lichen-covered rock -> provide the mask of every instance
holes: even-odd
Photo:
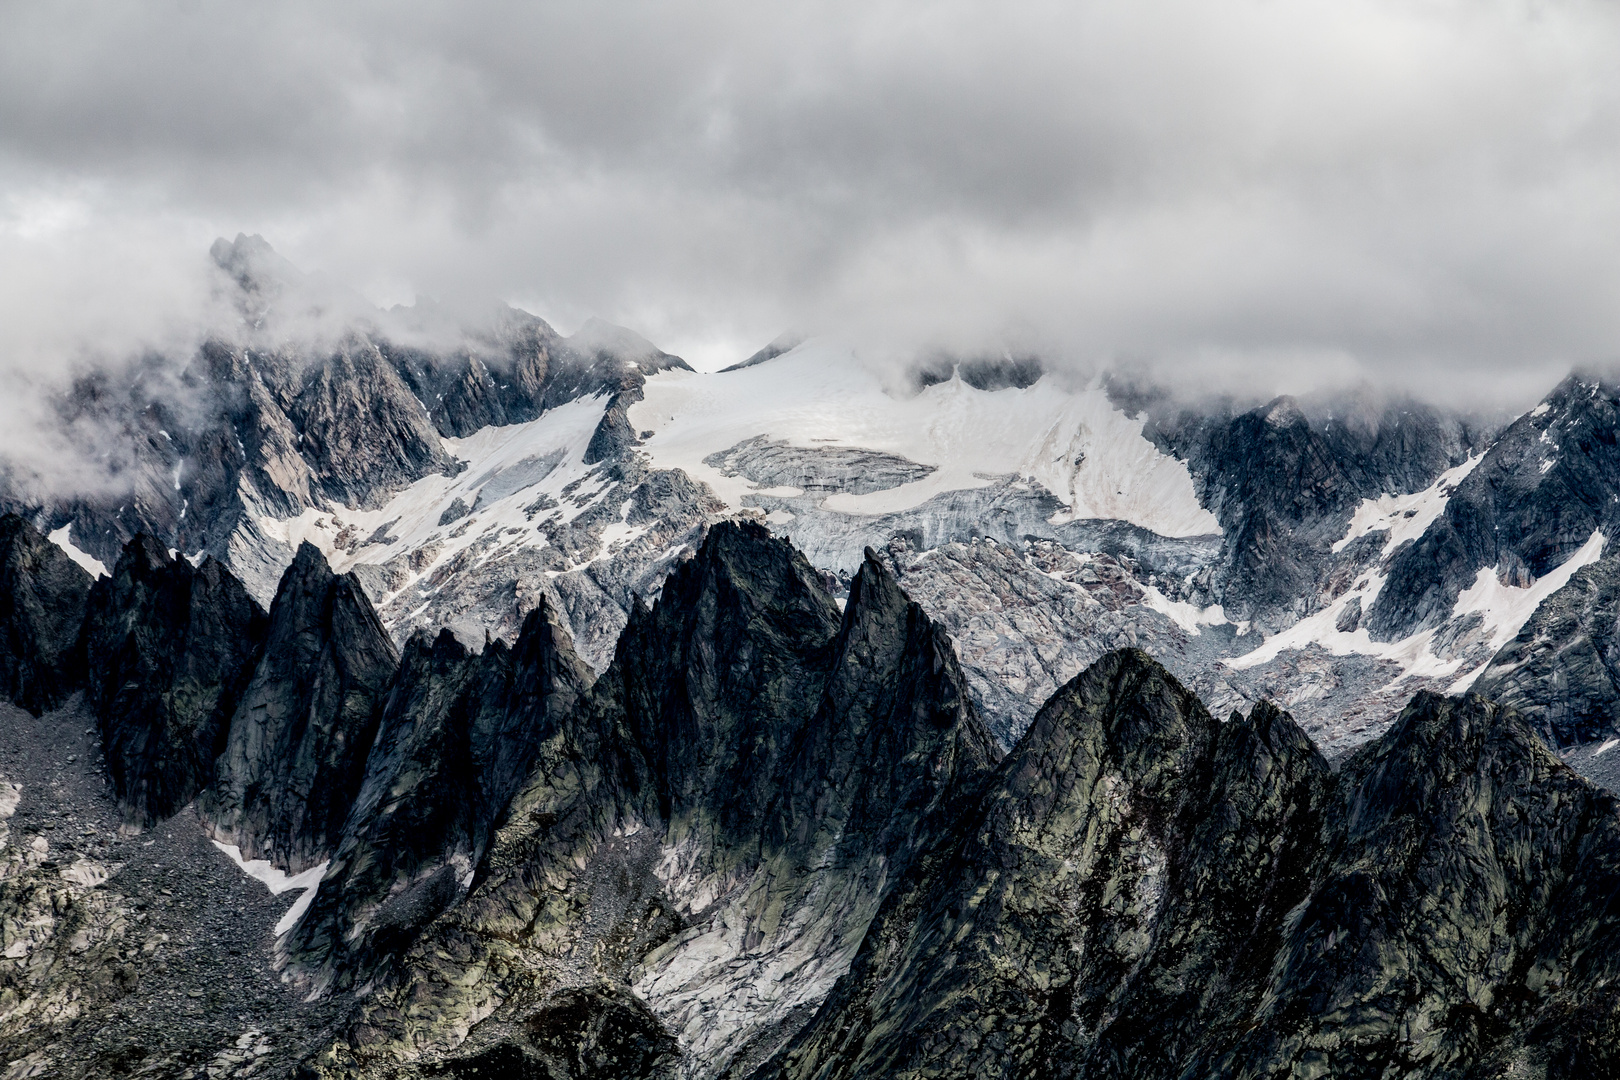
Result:
[[[211,556],[195,567],[186,559],[174,557],[155,539],[142,533],[131,541],[109,577],[97,581],[91,592],[84,631],[88,702],[98,718],[109,776],[124,813],[141,826],[175,814],[213,780],[216,757],[224,747],[229,722],[256,664],[265,635],[266,616],[234,577]]]
[[[1475,696],[1462,700],[1420,694],[1391,730],[1334,775],[1295,725],[1268,705],[1219,725],[1165,672],[1139,653],[1109,655],[1056,695],[996,773],[983,800],[889,898],[849,973],[809,1026],[755,1077],[1157,1077],[1611,1075],[1618,1066],[1612,1038],[1620,1003],[1613,981],[1620,958],[1611,896],[1620,884],[1620,806],[1560,764],[1516,715]]]
[[[726,523],[712,529],[698,554],[675,571],[654,607],[635,610],[613,661],[578,714],[547,737],[468,898],[440,919],[407,954],[401,976],[366,1000],[349,1042],[311,1065],[334,1076],[446,1059],[445,1069],[466,1070],[475,1062],[538,1060],[537,1023],[564,1002],[603,1023],[607,1004],[580,992],[605,983],[613,1001],[634,990],[694,1075],[736,1074],[768,1056],[805,1021],[848,963],[886,891],[985,776],[997,751],[973,710],[947,638],[904,594],[874,554],[861,569],[843,614],[801,555],[757,526]]]
[[[540,746],[571,719],[591,681],[549,608],[543,602],[530,616],[514,648],[495,641],[481,654],[471,654],[446,630],[434,641],[421,634],[410,640],[385,701],[378,730],[348,822],[314,902],[284,947],[300,977],[342,990],[351,987],[404,949],[421,929],[464,895],[513,796],[527,779]]]

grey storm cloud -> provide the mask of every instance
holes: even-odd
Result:
[[[1506,404],[1534,395],[1570,366],[1609,365],[1620,348],[1620,9],[1609,3],[1138,1],[1115,3],[344,3],[249,5],[193,0],[136,5],[7,3],[0,47],[0,346],[15,377],[36,377],[98,349],[183,342],[208,315],[206,249],[214,236],[257,231],[294,262],[391,304],[417,296],[499,296],[571,329],[591,314],[626,324],[706,367],[737,359],[789,326],[844,334],[875,355],[1016,343],[1080,365],[1138,362],[1166,377],[1280,390],[1361,379]]]

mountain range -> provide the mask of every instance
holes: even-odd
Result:
[[[213,247],[240,324],[178,359],[154,356],[84,374],[55,405],[63,431],[98,430],[112,481],[89,491],[46,491],[17,464],[0,484],[0,689],[10,736],[0,767],[0,1055],[10,1076],[598,1077],[1157,1076],[1594,1076],[1615,1074],[1617,923],[1620,579],[1606,550],[1620,507],[1620,385],[1576,373],[1523,416],[1484,419],[1369,393],[1261,402],[1186,397],[1117,373],[1085,376],[1026,357],[930,357],[906,369],[875,367],[833,339],[785,337],[727,371],[704,375],[628,331],[593,321],[569,338],[527,313],[339,304],[253,236]]]

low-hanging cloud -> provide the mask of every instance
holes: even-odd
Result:
[[[501,296],[570,329],[593,313],[629,325],[707,367],[738,359],[788,326],[846,334],[876,356],[1017,343],[1078,364],[1141,363],[1167,379],[1269,392],[1365,379],[1471,405],[1523,403],[1568,368],[1613,361],[1620,322],[1620,16],[1608,3],[1137,1],[1126,3],[506,4],[12,5],[0,58],[0,266],[0,343],[11,371],[39,374],[76,354],[185,333],[213,235],[260,232],[293,261],[389,303],[417,296]]]

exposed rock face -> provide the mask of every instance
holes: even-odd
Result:
[[[1046,370],[1039,357],[1033,355],[961,357],[941,353],[920,361],[911,372],[913,384],[919,389],[949,381],[954,376],[978,390],[991,391],[1013,387],[1022,388],[1034,385]]]
[[[838,447],[800,448],[762,435],[705,458],[704,463],[729,476],[743,476],[766,487],[797,487],[808,493],[846,492],[857,495],[888,489],[921,479],[936,471],[935,466],[921,465],[897,455],[856,448]]]
[[[76,689],[82,677],[82,654],[78,640],[92,578],[60,549],[18,515],[0,515],[0,695],[36,714],[59,705]]]
[[[59,404],[63,429],[106,450],[108,495],[32,491],[6,481],[0,507],[24,511],[56,526],[71,523],[74,543],[111,566],[129,539],[143,531],[188,554],[209,553],[227,564],[261,603],[268,603],[294,552],[272,523],[311,510],[378,506],[410,483],[461,467],[439,437],[465,437],[489,426],[522,423],[581,396],[617,394],[595,460],[611,461],[636,442],[623,415],[649,373],[686,364],[622,329],[594,321],[568,339],[532,315],[503,306],[462,318],[427,303],[380,313],[356,295],[329,296],[255,236],[215,243],[212,258],[231,277],[243,328],[234,337],[209,339],[191,358],[148,357],[86,375]],[[326,332],[309,339],[284,336],[275,319],[285,308],[296,317],[302,306]]]
[[[1221,549],[1220,536],[1167,538],[1121,521],[1092,519],[1061,521],[1064,505],[1042,486],[1006,475],[983,487],[941,493],[908,510],[876,515],[843,514],[820,507],[827,491],[793,497],[751,494],[742,497],[746,505],[793,515],[792,519],[773,527],[804,550],[814,565],[849,574],[860,566],[864,547],[882,547],[897,535],[905,536],[914,550],[988,538],[1017,547],[1034,540],[1054,540],[1073,551],[1125,555],[1141,565],[1143,572],[1176,581],[1205,568]]]
[[[887,902],[850,973],[815,1019],[758,1077],[930,1075],[944,1077],[1382,1076],[1607,1075],[1618,1066],[1609,1032],[1620,1000],[1611,983],[1620,960],[1608,898],[1620,880],[1620,806],[1557,762],[1517,716],[1474,696],[1462,701],[1420,694],[1392,729],[1334,775],[1296,726],[1269,706],[1220,725],[1166,673],[1140,653],[1112,653],[1060,692],[997,771],[981,803]]]
[[[635,604],[608,672],[593,686],[549,607],[533,612],[515,643],[472,654],[450,634],[414,637],[400,664],[356,582],[301,548],[267,621],[216,563],[192,567],[146,537],[130,545],[112,577],[91,588],[83,637],[111,773],[151,809],[182,797],[227,709],[229,670],[250,671],[213,784],[198,803],[215,833],[293,870],[331,860],[312,907],[275,943],[263,924],[242,970],[253,987],[215,995],[198,954],[235,910],[276,913],[209,868],[194,889],[120,839],[101,791],[80,714],[16,725],[0,813],[27,822],[0,871],[0,1027],[35,1067],[86,1076],[136,1060],[204,1061],[221,1076],[301,1055],[306,1076],[778,1077],[1054,1077],[1615,1075],[1620,1011],[1620,803],[1563,766],[1518,713],[1480,698],[1416,697],[1389,731],[1333,770],[1293,719],[1265,702],[1220,724],[1171,673],[1136,649],[1110,652],[1055,692],[1011,753],[1001,760],[944,630],[902,592],[893,565],[922,584],[996,565],[1012,611],[1037,579],[1064,591],[1102,628],[1144,588],[1119,560],[1079,559],[1053,545],[1016,557],[989,543],[928,554],[947,568],[932,572],[899,547],[865,553],[840,613],[826,576],[760,526],[725,522],[677,567],[653,606]],[[270,951],[309,1001],[266,1004],[285,1037],[203,1023],[147,1048],[117,1036],[119,1000],[155,1001],[171,944],[136,928],[173,898],[174,972],[189,1001],[268,1002]],[[1601,654],[1614,615],[1608,560],[1576,576],[1493,670],[1527,699],[1573,647]],[[31,802],[9,776],[46,754],[50,798]],[[172,861],[189,811],[152,831]],[[76,1031],[95,1047],[94,1068],[70,1061]],[[192,859],[216,854],[191,833]],[[261,619],[265,653],[250,664]]]
[[[1028,727],[1040,704],[1111,648],[1141,647],[1177,670],[1189,647],[1189,633],[1143,603],[1143,591],[1128,557],[1079,556],[1051,541],[1036,541],[1021,549],[997,542],[950,543],[915,552],[902,535],[884,547],[885,560],[894,567],[904,588],[952,637],[978,710],[1003,746],[1011,747]]]
[[[356,1058],[327,1057],[322,1068],[338,1073],[362,1063],[454,1052],[453,1073],[496,1059],[534,1070],[549,1052],[538,1036],[557,1009],[582,1010],[580,1024],[604,1024],[632,985],[660,1029],[676,1035],[686,1069],[701,1075],[735,1074],[768,1055],[805,1020],[847,964],[882,896],[994,761],[994,745],[968,701],[948,640],[903,594],[875,557],[862,566],[843,617],[803,557],[756,526],[725,524],[713,528],[697,556],[677,569],[654,607],[634,613],[612,664],[579,714],[549,737],[486,862],[488,876],[409,953],[400,979],[367,1002],[352,1041]],[[454,988],[404,1012],[447,977]],[[600,1001],[578,991],[602,984],[620,987]],[[673,1063],[654,1053],[645,1074],[660,1075]]]
[[[540,747],[572,719],[589,684],[589,676],[546,603],[530,614],[514,649],[497,640],[480,655],[472,655],[446,630],[434,641],[419,633],[409,642],[383,707],[381,722],[344,832],[314,903],[285,948],[303,972],[344,989],[396,954],[427,924],[464,894],[513,796],[526,780]]]
[[[1148,414],[1143,434],[1188,463],[1203,503],[1219,518],[1225,539],[1212,597],[1234,618],[1253,619],[1278,630],[1304,613],[1299,604],[1315,596],[1333,561],[1331,547],[1343,534],[1359,501],[1385,493],[1422,490],[1445,470],[1461,463],[1487,433],[1430,407],[1407,401],[1372,410],[1356,403],[1302,402],[1288,396],[1234,415],[1219,410],[1177,410],[1157,401],[1137,399],[1125,388],[1113,388],[1121,405]]]
[[[634,454],[592,467],[577,489],[564,489],[564,505],[578,512],[565,519],[556,505],[539,498],[526,511],[547,543],[536,548],[504,529],[485,533],[412,583],[390,587],[385,577],[374,594],[393,594],[381,605],[381,614],[397,636],[449,626],[464,641],[478,642],[487,635],[514,640],[542,594],[570,628],[578,655],[597,671],[605,670],[637,597],[655,596],[674,564],[701,543],[706,529],[725,509],[708,490],[677,470],[649,470],[639,455]],[[530,476],[545,475],[548,462],[540,457],[529,463]],[[607,542],[608,530],[627,525],[629,534]],[[401,557],[406,566],[356,569],[407,570],[414,552]],[[485,484],[499,492],[504,471]]]
[[[741,370],[767,362],[792,350],[805,340],[805,336],[791,330],[782,334],[741,362],[721,369],[721,373]]]
[[[91,591],[84,631],[88,700],[99,721],[109,776],[124,814],[136,824],[149,824],[178,812],[212,781],[216,757],[224,747],[228,725],[256,665],[266,630],[266,616],[237,580],[211,557],[195,568],[186,560],[173,558],[161,544],[143,533],[130,542],[110,577],[98,580]]]
[[[1604,739],[1620,731],[1620,559],[1611,556],[1575,572],[1568,584],[1543,602],[1512,641],[1505,645],[1475,682],[1472,690],[1519,711],[1555,748]]]
[[[1367,625],[1375,639],[1391,640],[1444,622],[1462,590],[1473,584],[1480,570],[1489,569],[1508,584],[1524,584],[1555,569],[1599,530],[1610,536],[1620,515],[1620,450],[1614,435],[1620,427],[1620,386],[1572,374],[1535,409],[1515,420],[1458,488],[1438,520],[1414,544],[1394,553],[1387,584],[1368,614]]]
[[[534,420],[544,410],[546,386],[562,339],[543,321],[510,308],[497,312],[492,326],[474,336],[466,349],[447,352],[389,342],[381,348],[420,401],[427,405],[430,419],[440,434],[464,438],[487,426],[502,426]]]
[[[291,899],[274,896],[210,844],[199,821],[189,809],[148,830],[130,831],[97,758],[97,722],[80,699],[37,718],[0,702],[0,954],[0,1054],[11,1077],[94,1080],[131,1076],[236,1078],[289,1075],[303,1058],[328,1040],[347,1004],[332,998],[311,1002],[281,979],[273,963],[274,926]]]
[[[303,451],[325,496],[350,506],[378,505],[388,494],[432,472],[456,472],[456,461],[444,448],[424,409],[377,346],[364,340],[350,340],[328,359],[308,370],[288,413],[300,429]]]
[[[270,612],[263,654],[231,722],[228,740],[218,761],[217,778],[202,804],[219,837],[240,847],[246,858],[267,858],[288,870],[299,870],[326,860],[336,846],[359,786],[377,728],[381,705],[399,661],[393,645],[353,575],[334,576],[317,548],[305,544],[287,571]]]

